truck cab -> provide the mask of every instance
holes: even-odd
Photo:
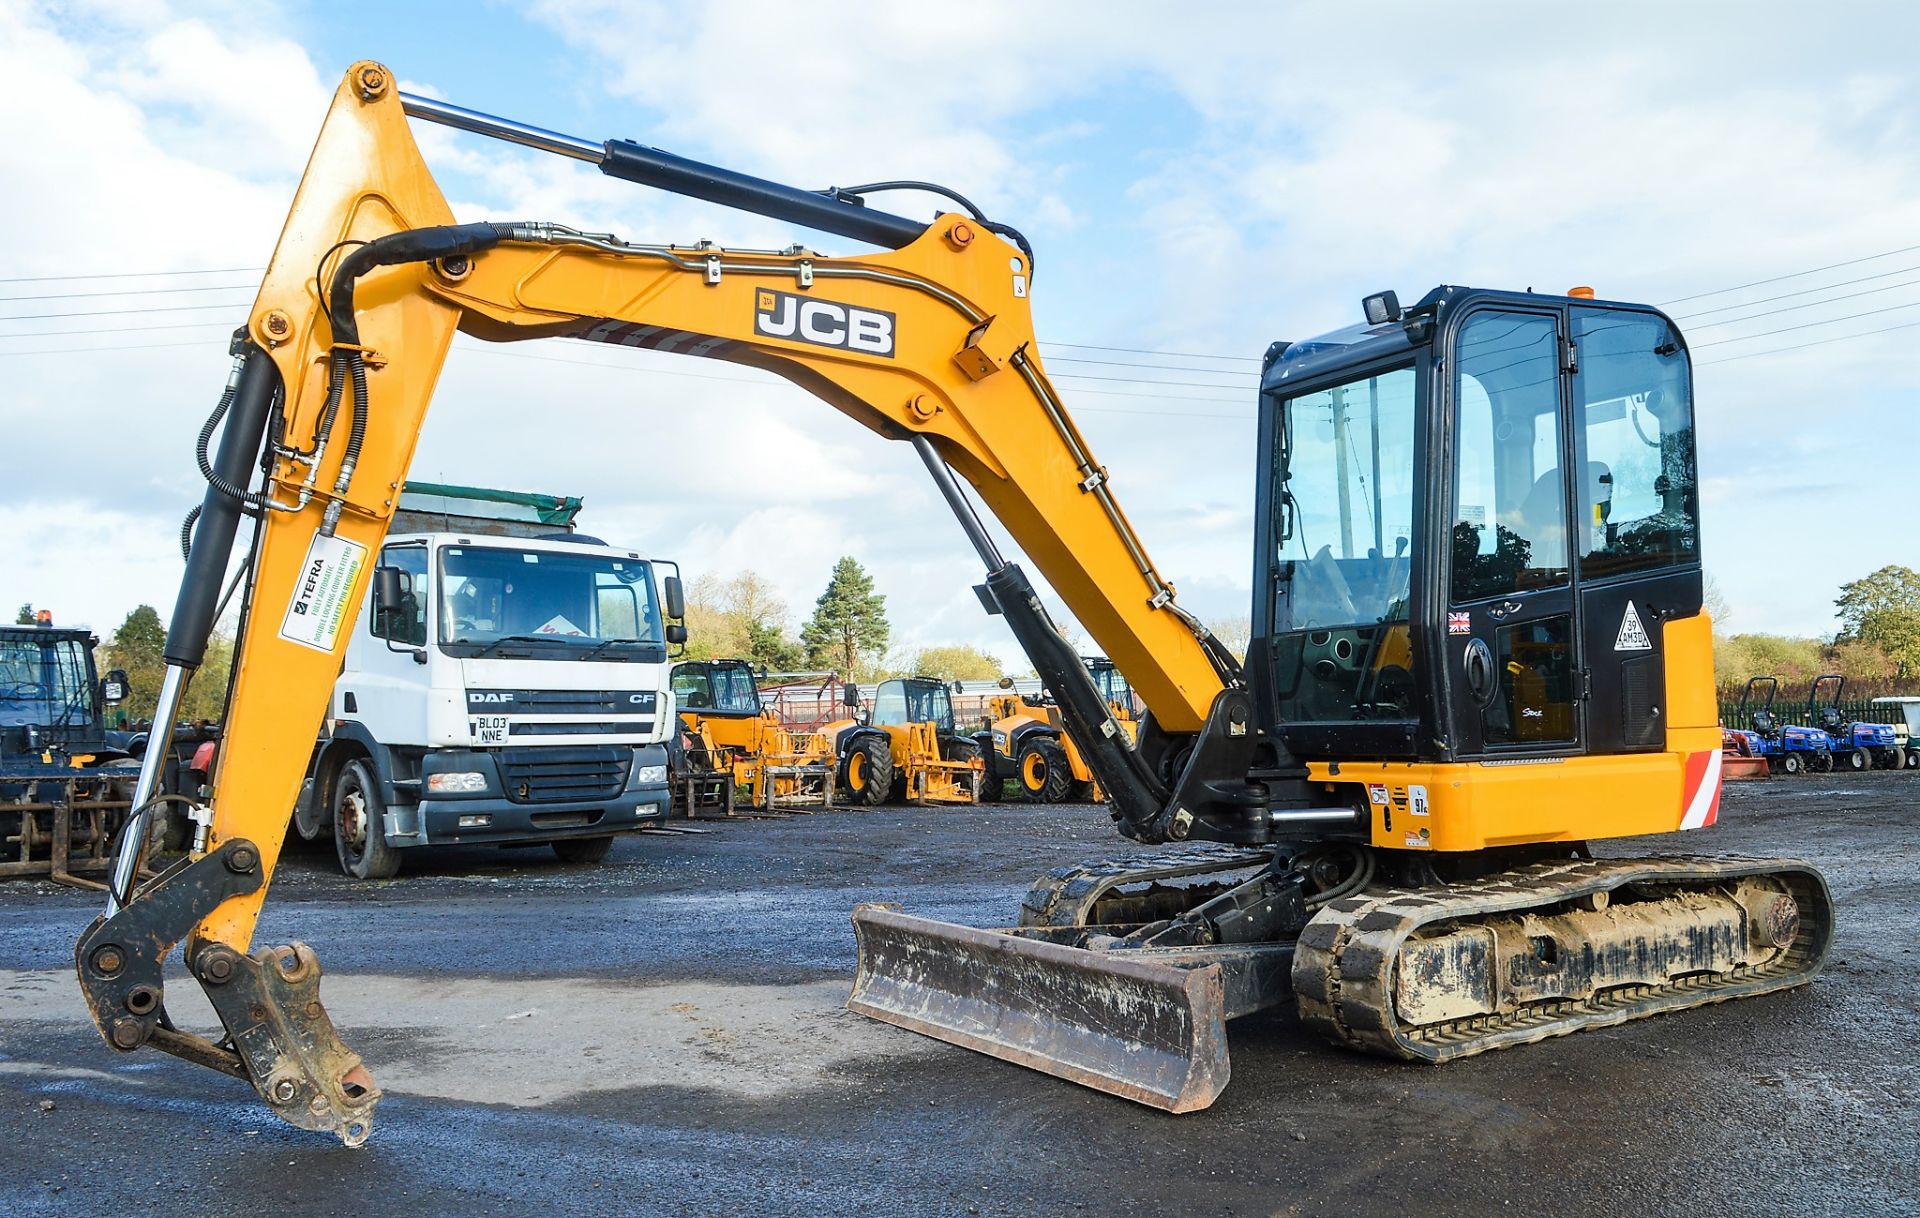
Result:
[[[674,728],[668,652],[685,638],[677,568],[569,530],[572,517],[519,520],[502,503],[473,502],[488,491],[409,485],[397,524],[380,551],[373,588],[356,623],[298,814],[299,828],[310,839],[332,830],[343,871],[364,879],[394,874],[400,850],[433,844],[551,845],[565,861],[598,862],[616,835],[662,821],[670,812],[666,746]],[[461,496],[462,511],[448,509],[445,500]],[[441,511],[423,510],[422,500],[438,501]]]

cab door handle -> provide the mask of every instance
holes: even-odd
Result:
[[[1518,611],[1524,607],[1524,603],[1510,599],[1498,602],[1488,607],[1486,611],[1489,616],[1497,620],[1501,620]]]
[[[1463,655],[1464,678],[1469,696],[1476,705],[1485,710],[1492,702],[1497,688],[1494,658],[1490,648],[1483,639],[1475,638],[1468,642]]]

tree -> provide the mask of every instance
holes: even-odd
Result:
[[[885,614],[885,597],[874,591],[873,580],[851,556],[841,558],[836,564],[826,590],[819,597],[812,617],[801,630],[801,641],[810,664],[834,669],[844,677],[852,677],[861,671],[863,658],[883,656],[891,633]]]
[[[32,625],[35,621],[35,609],[31,602],[22,604],[17,612],[15,625]]]
[[[966,680],[983,681],[998,680],[1003,674],[1001,663],[996,656],[974,647],[962,645],[924,648],[915,655],[911,666],[913,675],[930,676],[946,681]]]
[[[1904,566],[1888,565],[1863,578],[1843,585],[1835,604],[1843,625],[1835,645],[1851,642],[1870,644],[1886,654],[1902,677],[1920,676],[1920,572]]]
[[[194,673],[182,701],[178,718],[185,721],[218,720],[223,717],[232,665],[235,642],[233,636],[217,630],[210,636],[202,664]]]
[[[802,649],[788,634],[787,607],[767,579],[749,570],[729,579],[710,573],[698,577],[687,588],[688,655],[693,658],[741,658],[773,670],[792,670],[804,662]]]
[[[1723,629],[1732,618],[1732,610],[1716,578],[1710,573],[1704,573],[1703,578],[1703,604],[1715,627]]]
[[[1250,617],[1240,617],[1211,620],[1205,624],[1218,641],[1243,662],[1251,636]]]
[[[119,708],[134,720],[149,720],[155,709],[164,669],[165,630],[155,609],[143,603],[130,612],[108,641],[105,649],[105,667],[123,669],[128,677],[128,697]]]

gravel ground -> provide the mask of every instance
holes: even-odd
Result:
[[[359,1151],[278,1124],[241,1084],[155,1053],[113,1055],[87,1024],[69,971],[71,944],[98,904],[88,895],[20,881],[0,889],[0,1215],[450,1214],[1233,1215],[1920,1214],[1918,919],[1920,900],[1920,778],[1893,772],[1730,785],[1716,830],[1605,846],[1607,854],[1700,850],[1809,857],[1826,871],[1840,908],[1830,966],[1813,986],[1430,1068],[1377,1062],[1324,1047],[1279,1013],[1232,1025],[1233,1081],[1214,1108],[1176,1119],[853,1016],[839,1009],[852,971],[851,906],[868,899],[978,926],[1006,923],[1031,876],[1059,863],[1123,852],[1098,809],[879,810],[712,825],[708,834],[628,838],[599,869],[561,866],[545,851],[447,851],[416,860],[392,883],[354,886],[318,854],[286,859],[261,926],[260,942],[310,941],[330,975],[322,991],[338,1025],[386,1091],[371,1143]],[[168,993],[181,1023],[211,1025],[196,986],[181,976]]]

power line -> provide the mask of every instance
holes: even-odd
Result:
[[[1125,361],[1093,360],[1064,357],[1053,357],[1050,363],[1133,368],[1183,372],[1197,372],[1209,374],[1251,377],[1258,381],[1259,374],[1237,370],[1202,368],[1186,368],[1169,365]]]
[[[244,308],[249,301],[224,302],[202,305],[182,305],[110,310],[100,310],[32,315],[0,315],[0,323],[23,320],[37,320],[186,312],[225,309]]]
[[[1125,347],[1103,346],[1052,341],[1041,341],[1043,347],[1058,347],[1109,352],[1166,356],[1178,358],[1187,358],[1225,360],[1259,363],[1261,358],[1227,355],[1160,351]]]
[[[1736,325],[1766,317],[1819,307],[1836,302],[1908,287],[1920,285],[1920,280],[1908,280],[1902,282],[1829,297],[1818,300],[1755,313],[1720,322],[1705,323],[1695,329],[1702,329]]]
[[[91,292],[65,293],[0,297],[0,304],[31,301],[68,299],[196,293],[231,290],[256,290],[258,285],[242,283],[196,287],[134,289]]]
[[[1714,360],[1702,361],[1698,366],[1703,367],[1772,355],[1892,332],[1920,326],[1920,321],[1898,324],[1867,331],[1818,339],[1796,344],[1754,352],[1741,353]]]
[[[0,340],[33,337],[57,337],[136,333],[152,331],[215,328],[230,331],[237,327],[227,322],[213,321],[205,321],[147,326],[126,326],[48,331],[23,332],[16,334],[0,334]],[[111,350],[112,346],[103,346],[92,349]]]
[[[1872,261],[1898,254],[1920,250],[1920,245],[1913,245],[1869,256],[1842,261],[1810,269],[1753,281],[1735,286],[1704,292],[1660,302],[1661,307],[1733,292],[1749,288],[1803,277],[1825,271]]]
[[[1693,345],[1695,349],[1703,349],[1708,347],[1772,336],[1891,312],[1920,307],[1920,300],[1903,304],[1812,322],[1718,340],[1712,342]]]
[[[1674,315],[1674,320],[1683,321],[1718,313],[1765,304],[1865,282],[1920,270],[1920,265],[1916,265],[1782,294],[1698,311],[1693,313]]]
[[[0,284],[12,283],[57,282],[128,278],[148,278],[213,274],[264,273],[265,267],[232,267],[148,272],[106,273],[95,274],[0,278]]]

